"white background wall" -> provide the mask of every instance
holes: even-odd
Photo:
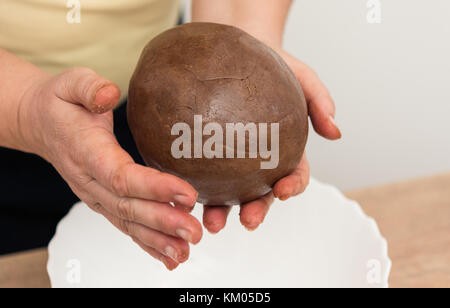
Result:
[[[314,68],[329,87],[337,104],[337,121],[342,129],[344,137],[342,141],[331,143],[311,134],[308,149],[313,176],[344,189],[350,189],[438,173],[450,170],[450,0],[380,0],[382,7],[381,24],[371,24],[367,22],[368,0],[296,0],[289,18],[285,40],[285,48]]]
[[[286,49],[315,68],[331,90],[337,105],[337,120],[344,134],[343,141],[336,143],[326,142],[315,136],[311,137],[308,148],[314,176],[345,189],[353,188],[437,173],[450,170],[450,0],[381,0],[382,7],[381,24],[368,24],[367,19],[367,0],[296,0],[288,24],[285,42]]]

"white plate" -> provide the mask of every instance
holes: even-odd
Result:
[[[103,217],[93,212],[81,203],[77,204],[58,226],[56,235],[49,246],[48,270],[53,287],[282,287],[387,287],[391,263],[387,253],[387,243],[380,233],[374,220],[365,215],[358,204],[345,198],[336,188],[313,180],[304,194],[283,203],[276,201],[263,225],[257,231],[249,232],[239,224],[237,207],[233,208],[226,228],[218,235],[211,235],[206,232],[200,244],[191,248],[190,260],[171,273],[158,262],[146,254],[127,237],[118,231]],[[198,205],[194,211],[195,217],[201,217],[202,207]]]

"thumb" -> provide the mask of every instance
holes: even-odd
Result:
[[[94,71],[88,68],[72,68],[62,73],[56,77],[56,81],[54,89],[55,95],[59,98],[67,102],[83,106],[91,112],[100,114],[114,109],[117,105],[121,96],[119,87],[114,83],[103,78]]]

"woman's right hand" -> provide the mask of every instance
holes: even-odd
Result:
[[[28,147],[35,153],[46,159],[55,167],[77,196],[92,209],[106,217],[113,225],[129,236],[143,249],[155,258],[163,262],[170,271],[189,258],[189,243],[195,244],[199,242],[202,236],[202,227],[198,220],[188,213],[197,200],[197,192],[190,184],[174,176],[135,163],[128,153],[121,148],[113,133],[113,116],[112,111],[120,99],[120,90],[115,84],[102,78],[92,70],[85,68],[74,68],[55,76],[44,74],[35,80],[30,88],[21,98],[19,116],[21,135],[27,136]]]

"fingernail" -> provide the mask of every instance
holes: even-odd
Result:
[[[194,208],[193,207],[189,207],[183,206],[182,205],[178,208],[181,209],[183,212],[190,213],[192,212]]]
[[[259,225],[255,227],[249,227],[244,225],[244,226],[248,232],[249,231],[252,232],[256,230],[259,226]]]
[[[288,200],[290,197],[289,195],[283,195],[279,197],[279,200],[284,201]]]
[[[243,222],[244,227],[249,231],[253,231],[257,229],[260,225],[263,222],[255,219],[252,220],[247,220]]]
[[[169,257],[175,261],[178,262],[178,255],[176,251],[173,247],[169,246],[167,246],[164,251],[165,255]]]
[[[190,232],[186,230],[182,229],[177,229],[176,232],[177,235],[183,239],[191,243],[193,243],[192,238],[192,236]]]
[[[195,201],[193,202],[191,197],[183,195],[177,195],[173,197],[175,198],[174,199],[175,203],[179,204],[185,207],[191,207],[194,205]]]
[[[332,114],[331,116],[330,114],[329,118],[331,123],[335,128],[338,131],[339,137],[338,136],[339,140],[342,136],[342,134],[340,130],[340,129],[336,123],[335,119]]]
[[[175,268],[171,268],[167,261],[166,261],[164,256],[161,256],[160,260],[169,271],[173,271],[174,269]]]
[[[184,251],[182,251],[181,256],[180,254],[178,261],[176,262],[184,262],[187,258],[188,256],[186,252]]]
[[[279,196],[278,199],[282,201],[286,201],[287,200],[292,196],[294,192],[292,188],[291,188],[288,193],[284,193]]]
[[[279,198],[278,194],[274,191],[273,192],[274,198]]]
[[[209,226],[206,228],[209,233],[212,234],[218,234],[222,229],[222,225],[220,225],[216,223],[209,223],[205,222],[205,225]]]

